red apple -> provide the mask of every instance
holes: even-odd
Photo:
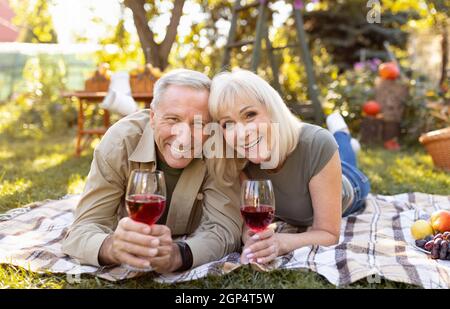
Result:
[[[382,63],[379,67],[378,72],[379,70],[379,75],[382,79],[389,80],[394,80],[398,78],[400,74],[400,72],[398,66],[393,62],[389,62],[385,63]]]
[[[431,224],[433,228],[436,232],[440,232],[443,233],[447,231],[450,231],[450,211],[446,210],[440,210],[433,213],[430,219]]]
[[[367,102],[363,104],[363,112],[367,115],[372,116],[376,116],[381,110],[381,106],[378,102],[374,101],[367,101]]]
[[[399,151],[401,147],[397,140],[394,138],[392,139],[390,139],[384,142],[384,148],[391,151]]]

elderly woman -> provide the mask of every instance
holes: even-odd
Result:
[[[234,158],[221,160],[215,167],[214,171],[217,177],[225,180],[234,178],[237,173],[241,173],[241,178],[258,179],[270,179],[273,183],[276,205],[275,215],[277,223],[277,229],[267,229],[257,234],[245,228],[242,238],[245,247],[240,258],[242,262],[268,263],[277,257],[304,246],[313,245],[327,246],[336,244],[339,240],[341,217],[355,212],[361,209],[370,190],[368,178],[357,168],[355,154],[351,147],[348,129],[340,115],[335,113],[327,121],[332,133],[318,126],[301,122],[290,111],[278,93],[264,80],[252,72],[244,70],[219,73],[213,80],[209,100],[210,114],[220,125],[226,144],[234,153]]]

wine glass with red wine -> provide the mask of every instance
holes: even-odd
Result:
[[[255,233],[265,230],[271,223],[275,214],[275,200],[272,182],[269,180],[244,180],[241,189],[241,213],[244,219],[245,224]]]
[[[155,171],[145,170],[133,170],[130,175],[126,195],[126,208],[129,216],[132,220],[150,225],[156,223],[163,213],[166,205],[166,186],[163,172],[157,170]],[[138,268],[128,265],[124,265],[128,270],[143,272],[152,271],[152,267],[146,268]]]

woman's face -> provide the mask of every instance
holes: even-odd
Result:
[[[267,110],[261,103],[257,102],[251,103],[242,101],[233,105],[231,108],[224,111],[219,119],[219,123],[223,130],[226,143],[234,149],[238,153],[239,157],[243,157],[256,164],[270,160],[270,152],[272,147],[271,130],[271,120]]]

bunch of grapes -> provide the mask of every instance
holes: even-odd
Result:
[[[431,252],[431,256],[433,259],[450,260],[450,232],[448,231],[443,233],[439,233],[433,236],[430,236],[424,239],[418,240],[415,242],[417,246]]]

